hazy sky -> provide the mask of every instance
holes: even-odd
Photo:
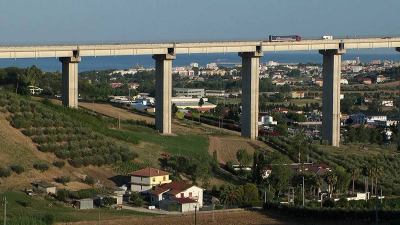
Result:
[[[264,39],[270,34],[298,34],[304,36],[320,36],[324,34],[341,35],[391,35],[400,34],[400,0],[0,0],[0,43],[88,42],[125,41],[167,41],[190,40],[235,39]]]

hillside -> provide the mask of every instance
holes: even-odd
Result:
[[[171,155],[181,155],[193,160],[203,161],[211,155],[214,151],[218,151],[218,160],[222,163],[235,160],[236,151],[241,148],[245,148],[251,153],[258,149],[264,149],[266,145],[259,142],[253,142],[240,137],[223,134],[213,128],[205,127],[183,122],[174,121],[174,136],[162,136],[153,130],[150,118],[134,114],[126,110],[103,104],[83,103],[84,107],[88,105],[95,107],[90,111],[85,110],[66,109],[55,102],[35,98],[31,99],[8,93],[0,93],[0,168],[9,168],[13,165],[18,165],[23,167],[25,171],[20,174],[11,172],[11,176],[0,178],[0,189],[23,189],[30,186],[30,182],[42,180],[54,183],[55,178],[68,175],[71,179],[65,186],[57,183],[58,187],[76,190],[91,187],[81,181],[88,175],[97,179],[100,186],[112,186],[116,185],[109,179],[119,174],[126,174],[134,170],[147,165],[159,167],[159,158],[166,154]],[[33,168],[35,164],[47,164],[50,168],[42,172]],[[66,165],[61,168],[51,165],[57,161],[63,161]],[[221,184],[221,180],[211,178],[211,184]],[[119,129],[117,117],[121,119]]]

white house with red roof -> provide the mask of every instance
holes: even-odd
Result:
[[[203,189],[201,188],[183,181],[172,181],[174,182],[158,185],[156,186],[149,192],[151,196],[151,204],[157,206],[162,209],[169,210],[177,210],[182,212],[186,212],[195,211],[196,207],[198,209],[203,206]]]
[[[148,167],[143,169],[135,171],[131,174],[131,191],[138,192],[146,192],[153,188],[154,186],[164,184],[170,183],[172,182],[169,177],[170,174],[168,172],[158,169],[150,167]]]

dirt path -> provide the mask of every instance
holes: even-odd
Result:
[[[257,212],[247,211],[240,211],[238,212],[215,212],[213,221],[212,213],[202,213],[197,215],[197,224],[200,225],[291,225],[296,223],[282,222],[272,218],[271,217]],[[152,225],[156,224],[169,225],[189,225],[194,224],[194,214],[187,214],[183,215],[144,217],[129,217],[121,219],[109,220],[102,221],[101,224],[114,225],[126,224],[127,225]],[[94,225],[98,224],[98,221],[92,221],[86,222],[68,223],[74,225]]]
[[[122,121],[123,120],[143,120],[147,122],[148,123],[154,123],[155,119],[149,116],[140,115],[121,108],[115,107],[109,104],[90,103],[84,102],[79,102],[79,106],[83,108],[98,112],[99,113],[107,116],[116,118],[120,117]]]

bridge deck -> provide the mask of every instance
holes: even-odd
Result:
[[[219,53],[251,52],[257,50],[257,46],[261,46],[263,52],[287,51],[313,51],[327,49],[338,49],[340,43],[344,43],[344,49],[363,49],[386,48],[393,48],[400,47],[400,37],[392,37],[390,38],[371,38],[349,39],[319,40],[306,40],[290,42],[249,41],[229,41],[207,42],[191,42],[169,43],[150,43],[100,44],[64,45],[43,45],[21,46],[0,46],[0,58],[40,58],[63,57],[69,57],[73,56],[73,52],[78,50],[81,57],[90,56],[112,56],[135,55],[142,55],[165,54],[168,52],[168,48],[174,48],[176,54]]]

